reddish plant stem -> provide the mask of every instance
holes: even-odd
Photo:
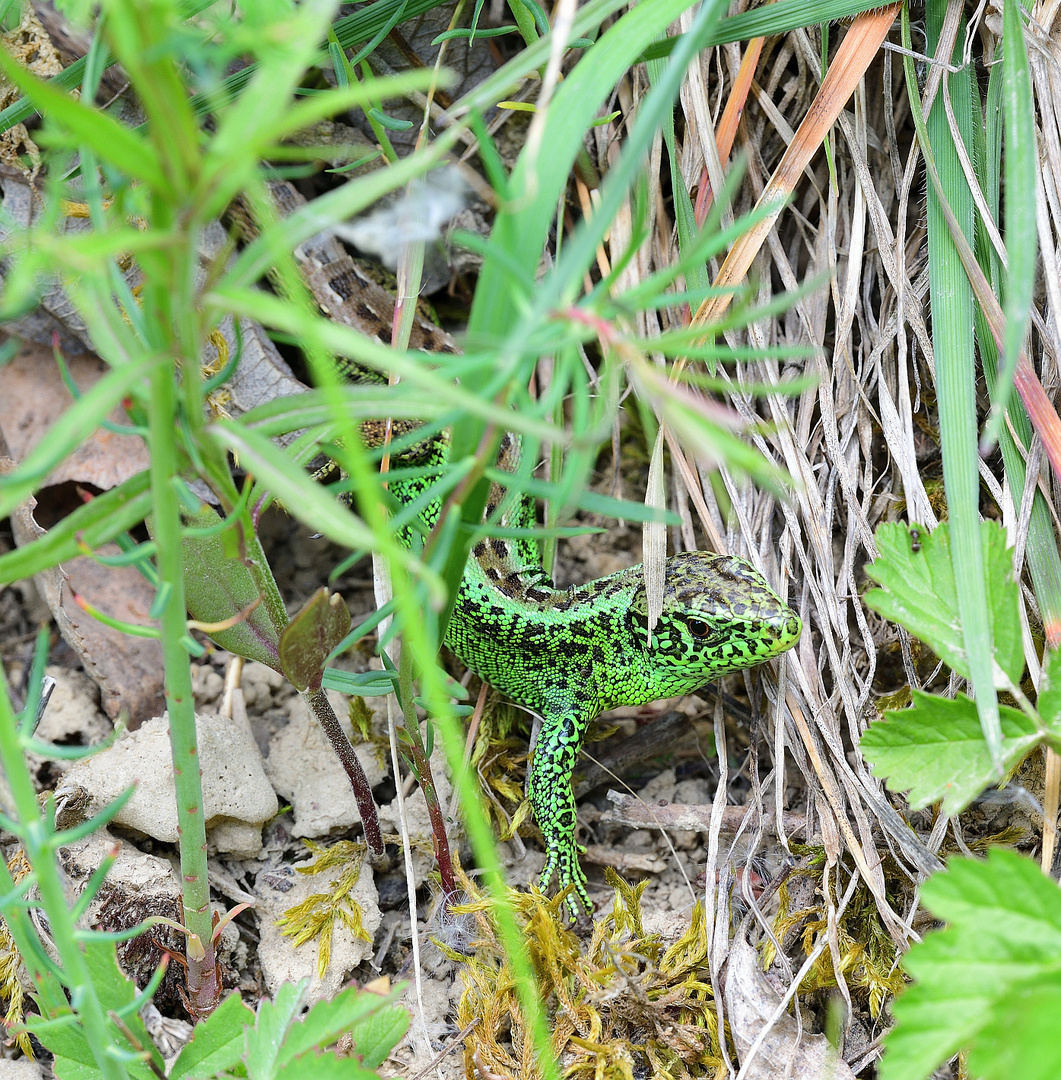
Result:
[[[357,803],[364,831],[370,863],[378,863],[384,856],[384,845],[377,811],[367,777],[351,743],[343,731],[328,699],[325,691],[322,687],[315,690],[307,690],[303,696],[319,723],[346,772]]]

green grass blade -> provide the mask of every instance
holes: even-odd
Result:
[[[654,86],[639,106],[636,120],[619,158],[601,188],[601,200],[592,217],[582,223],[564,249],[555,271],[535,291],[535,299],[528,318],[538,324],[552,307],[572,300],[612,220],[616,217],[629,189],[642,169],[654,136],[666,117],[673,115],[673,104],[689,64],[697,54],[707,30],[715,23],[722,6],[720,0],[708,0],[701,8],[689,33],[685,35]],[[517,338],[526,332],[522,327],[515,331]],[[691,224],[695,238],[695,219]],[[558,99],[554,108],[561,107]]]
[[[169,184],[153,146],[106,114],[75,99],[52,82],[44,82],[17,63],[4,51],[0,49],[0,70],[27,95],[33,106],[68,129],[77,142],[90,146],[104,162],[158,191],[169,190]]]
[[[56,467],[80,446],[99,426],[107,415],[142,378],[143,368],[131,365],[120,369],[113,369],[88,390],[63,414],[62,422],[54,425],[26,457],[18,469],[0,482],[0,517],[7,516],[11,510],[32,493]]]
[[[1054,647],[1061,638],[1061,561],[1049,508],[1042,492],[1036,489],[1032,497],[1024,551],[1047,642]],[[996,65],[991,69],[986,98],[984,136],[973,157],[978,177],[989,210],[997,222],[1001,200],[1001,168],[1003,93],[1003,65]],[[1026,410],[1019,396],[1011,396],[1004,412],[1007,422],[997,427],[998,442],[1014,504],[1020,513],[1027,485],[1025,452],[1032,444],[1034,432]],[[976,335],[987,387],[995,409],[1000,409],[995,397],[999,389],[997,346],[981,307],[976,305]],[[1003,266],[983,227],[977,229],[976,256],[997,295],[1005,301],[1006,295]]]
[[[929,268],[941,445],[956,580],[966,583],[958,596],[972,685],[985,738],[995,764],[1001,763],[1002,734],[992,667],[992,630],[984,580],[983,557],[980,541],[978,451],[973,325],[973,294],[940,202],[945,198],[964,235],[972,240],[974,221],[974,201],[962,170],[940,91],[925,124],[928,144],[924,151],[934,158],[942,191],[930,185],[928,193]],[[947,76],[960,138],[972,146],[971,72],[965,67],[958,74]],[[940,0],[932,0],[928,7],[929,50],[935,52],[944,23],[946,5]],[[911,99],[918,94],[911,63],[906,57],[907,80]],[[953,55],[960,61],[963,37],[960,31]],[[904,8],[904,39],[909,35]]]
[[[509,180],[513,202],[497,216],[474,300],[468,328],[470,339],[495,341],[508,337],[512,327],[512,310],[526,305],[526,296],[513,293],[514,283],[494,251],[502,252],[533,277],[562,191],[585,134],[614,85],[640,53],[640,43],[657,36],[689,6],[688,0],[658,0],[636,7],[615,22],[577,64],[558,89],[543,121],[539,139],[526,145]],[[549,168],[541,168],[546,154]]]
[[[676,147],[674,117],[674,111],[669,109],[663,117],[662,136],[667,152],[674,201],[675,221],[680,256],[685,256],[690,248],[695,245],[699,237],[694,208],[680,168],[680,162]],[[696,260],[689,263],[685,273],[686,287],[691,290],[706,288],[711,285],[705,261]],[[650,81],[655,86],[664,76],[666,68],[661,60],[651,60],[646,65]]]
[[[385,347],[347,327],[319,318],[308,318],[297,306],[254,290],[236,290],[227,288],[216,289],[208,298],[226,309],[256,319],[264,324],[297,336],[304,342],[334,355],[345,356],[382,371],[392,370],[401,376],[402,380],[419,390],[436,394],[438,401],[448,406],[465,409],[469,415],[543,441],[564,440],[564,435],[557,428],[527,412],[514,412],[478,395],[426,366],[420,353],[405,353]],[[488,366],[479,368],[485,378]],[[394,388],[396,397],[402,392]]]
[[[1006,318],[1003,360],[983,440],[989,446],[996,440],[1011,393],[1018,355],[1027,332],[1035,278],[1037,254],[1036,195],[1038,162],[1034,126],[1034,105],[1019,0],[1005,0],[1004,23],[1003,84],[1005,146],[1005,235],[1008,266],[1004,307]]]
[[[385,169],[378,169],[338,187],[263,230],[260,236],[244,248],[222,280],[226,288],[239,288],[255,284],[284,258],[290,259],[292,250],[328,225],[342,221],[358,213],[437,165],[457,140],[458,128],[454,126],[446,131],[424,150],[408,157]]]
[[[0,585],[22,579],[96,548],[113,539],[144,520],[151,508],[147,473],[140,473],[120,485],[91,500],[66,517],[38,539],[0,557]]]
[[[873,10],[882,6],[877,0],[823,0],[813,3],[803,0],[779,0],[775,3],[765,4],[720,21],[707,37],[703,47],[783,34],[802,27],[843,19],[849,19],[860,13]],[[658,59],[668,55],[677,45],[680,35],[655,43],[647,47],[638,59],[644,61]]]

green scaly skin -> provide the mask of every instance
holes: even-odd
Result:
[[[715,678],[762,663],[790,648],[800,638],[801,622],[746,560],[698,551],[678,554],[667,560],[663,612],[650,638],[643,576],[639,565],[565,591],[556,588],[546,579],[534,541],[480,540],[468,561],[445,637],[446,644],[474,672],[509,697],[539,714],[543,721],[531,765],[530,798],[548,853],[540,884],[544,891],[555,875],[559,887],[574,887],[567,901],[573,916],[593,909],[578,858],[576,810],[570,781],[590,722],[606,710],[693,692]],[[405,503],[424,491],[424,481],[393,483],[392,492]],[[515,509],[519,524],[533,523],[533,505],[525,499]],[[437,504],[424,513],[424,525],[431,529],[438,514]],[[494,514],[502,494],[496,486],[485,516]],[[507,439],[499,460],[519,454]]]

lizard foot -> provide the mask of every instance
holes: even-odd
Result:
[[[588,894],[586,877],[579,863],[577,851],[572,844],[571,850],[566,850],[550,845],[546,864],[540,879],[540,887],[544,893],[555,873],[558,887],[562,889],[572,886],[572,890],[566,898],[566,903],[572,918],[576,920],[585,913],[593,914],[594,906]]]

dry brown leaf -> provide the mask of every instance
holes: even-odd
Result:
[[[6,440],[10,456],[21,462],[71,406],[73,399],[62,378],[51,349],[40,345],[26,344],[10,363],[0,369],[0,431]],[[45,488],[69,481],[92,485],[100,491],[106,491],[149,467],[147,447],[139,436],[120,434],[100,428],[68,458],[46,481]],[[86,354],[68,359],[71,377],[81,391],[86,391],[108,371],[107,365],[96,357]],[[121,409],[115,409],[108,418],[116,424],[128,425],[128,418]]]
[[[808,1080],[853,1080],[855,1075],[847,1064],[838,1057],[824,1036],[799,1031],[796,1020],[786,1012],[771,1024],[782,998],[761,972],[755,949],[745,941],[743,933],[738,933],[733,941],[728,962],[724,990],[726,1014],[741,1064],[740,1080],[781,1080],[792,1077]],[[762,1034],[762,1039],[753,1058],[750,1051]]]
[[[82,596],[94,607],[117,619],[144,626],[153,625],[147,615],[154,598],[154,588],[132,567],[105,567],[86,555],[35,575],[34,583],[47,604],[63,636],[100,690],[102,707],[113,720],[123,713],[132,729],[164,710],[163,661],[160,643],[156,639],[130,636],[103,624],[79,606],[73,597]],[[46,534],[32,515],[37,503],[31,498],[12,511],[10,520],[15,541],[20,548]],[[9,458],[0,459],[0,476],[16,467]],[[118,553],[113,546],[100,550],[103,555]]]

